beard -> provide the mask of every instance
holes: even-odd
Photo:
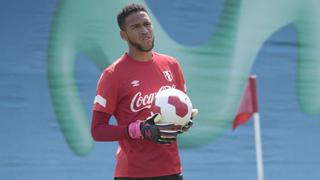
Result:
[[[142,52],[148,52],[152,50],[154,46],[154,38],[152,39],[152,43],[150,47],[148,48],[143,47],[140,43],[133,42],[129,37],[128,40],[129,44],[136,48]]]

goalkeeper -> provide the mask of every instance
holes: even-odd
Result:
[[[147,11],[142,5],[136,4],[131,4],[124,7],[118,15],[117,19],[120,30],[120,36],[128,44],[128,52],[124,53],[120,58],[104,70],[98,82],[96,95],[94,100],[93,113],[91,128],[92,135],[95,141],[118,141],[119,145],[116,157],[117,161],[114,176],[115,180],[143,179],[144,180],[182,180],[181,164],[176,140],[178,134],[184,132],[190,128],[192,124],[191,120],[186,126],[182,127],[175,126],[174,124],[155,124],[161,120],[161,114],[152,114],[150,109],[156,93],[162,89],[171,88],[175,88],[186,92],[185,83],[184,78],[179,63],[175,58],[152,51],[154,44],[153,26]],[[108,123],[112,115],[117,119],[117,125],[112,125]],[[196,116],[196,111],[194,111],[192,117]]]

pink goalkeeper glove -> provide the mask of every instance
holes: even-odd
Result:
[[[142,139],[149,140],[156,143],[166,144],[170,144],[171,142],[176,141],[176,138],[179,133],[179,127],[171,123],[161,124],[157,123],[161,121],[161,115],[159,114],[153,114],[153,115],[149,117],[144,121],[138,121],[140,120],[131,123],[128,127],[129,136],[133,139]]]

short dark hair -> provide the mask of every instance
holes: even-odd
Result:
[[[124,26],[125,20],[130,14],[137,12],[143,11],[147,13],[148,14],[147,10],[146,9],[143,5],[139,4],[132,3],[132,4],[127,5],[124,7],[123,8],[119,13],[117,17],[117,19],[118,25],[121,30],[124,30]]]

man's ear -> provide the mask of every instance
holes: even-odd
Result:
[[[120,35],[123,40],[127,41],[128,40],[126,32],[122,30],[120,30]]]

